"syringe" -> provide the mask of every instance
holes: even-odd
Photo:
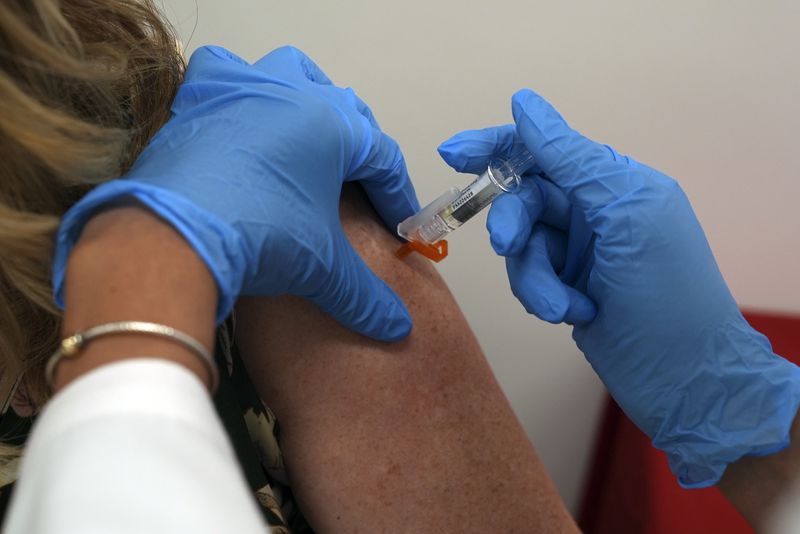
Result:
[[[462,225],[492,202],[496,197],[505,192],[515,192],[519,186],[522,174],[533,166],[534,158],[524,147],[507,158],[496,158],[491,160],[487,169],[462,191],[454,186],[420,211],[400,223],[397,229],[398,234],[411,243],[429,247],[434,246],[448,234]]]

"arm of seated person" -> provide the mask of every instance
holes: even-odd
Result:
[[[473,333],[446,286],[429,261],[415,255],[400,261],[393,256],[399,244],[379,221],[359,187],[353,185],[342,193],[341,222],[351,242],[368,265],[402,297],[414,319],[414,328],[407,340],[391,344],[374,341],[349,331],[307,301],[293,297],[242,299],[237,309],[237,341],[256,389],[281,422],[281,445],[295,494],[308,520],[317,532],[422,533],[465,532],[574,532],[578,531],[498,384]]]
[[[800,500],[800,425],[800,417],[796,417],[791,430],[791,445],[786,449],[778,453],[759,457],[752,456],[744,457],[733,463],[728,467],[718,485],[721,491],[754,528],[758,532],[796,532],[800,525],[796,522],[800,516],[797,511],[797,505]]]

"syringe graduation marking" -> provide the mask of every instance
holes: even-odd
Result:
[[[495,198],[499,192],[497,188],[490,180],[486,172],[464,190],[461,196],[450,205],[449,215],[457,221],[459,226],[479,212]]]
[[[409,241],[417,241],[431,245],[440,240],[449,233],[459,227],[491,203],[496,197],[504,192],[513,192],[519,184],[521,175],[533,165],[533,156],[523,148],[510,157],[492,160],[485,171],[461,191],[453,187],[417,213],[398,224],[398,235]]]

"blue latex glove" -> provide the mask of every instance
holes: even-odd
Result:
[[[172,108],[173,115],[122,179],[112,181],[94,189],[65,215],[58,235],[54,269],[54,292],[61,304],[66,260],[86,221],[96,210],[128,197],[136,198],[176,228],[196,250],[212,272],[220,292],[217,321],[225,319],[238,295],[297,295],[307,297],[347,327],[379,340],[397,340],[409,334],[412,319],[395,293],[371,272],[351,247],[342,230],[339,217],[339,196],[344,181],[359,181],[382,218],[390,228],[420,209],[398,145],[380,130],[369,108],[349,89],[338,88],[307,56],[292,47],[279,48],[252,65],[220,47],[206,47],[194,52]]]
[[[667,454],[670,465],[683,487],[704,487],[718,482],[727,465],[746,455],[767,455],[789,446],[789,430],[800,403],[800,369],[773,353],[767,338],[752,329],[743,318],[720,273],[702,229],[685,194],[673,179],[576,133],[544,99],[526,89],[513,96],[513,113],[516,125],[460,133],[439,147],[443,158],[458,171],[484,168],[491,155],[507,153],[513,144],[523,142],[537,160],[539,177],[529,177],[520,196],[505,195],[494,202],[487,221],[494,250],[507,257],[507,269],[513,292],[530,312],[551,321],[567,320],[575,324],[573,338],[625,412]]]

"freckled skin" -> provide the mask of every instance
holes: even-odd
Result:
[[[283,450],[295,493],[316,532],[381,533],[578,532],[498,385],[475,338],[443,281],[428,260],[414,254],[400,261],[393,254],[399,243],[382,225],[358,186],[350,186],[342,193],[341,220],[349,239],[371,268],[402,297],[414,320],[414,329],[408,339],[392,344],[377,342],[346,330],[307,301],[292,297],[243,299],[237,308],[239,342],[247,366],[259,392],[281,421]]]

